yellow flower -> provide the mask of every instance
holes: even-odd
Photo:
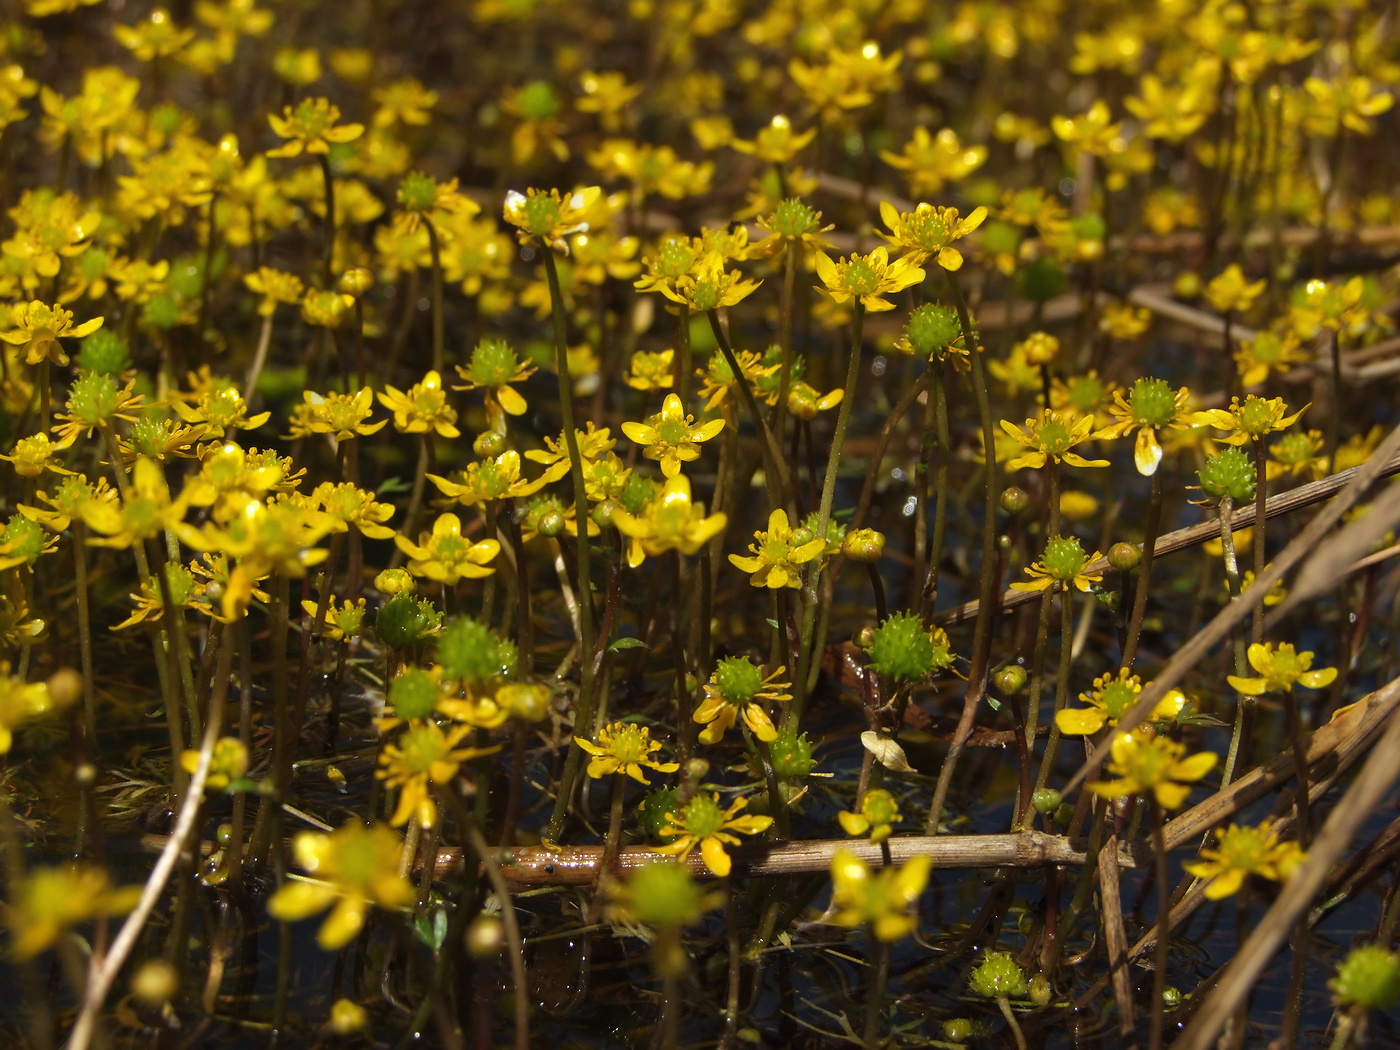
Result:
[[[952,244],[980,226],[987,216],[987,208],[978,206],[965,218],[960,218],[957,208],[938,207],[922,202],[913,212],[900,213],[889,201],[882,201],[880,207],[881,217],[891,232],[884,237],[916,266],[932,256],[943,270],[954,271],[961,269],[963,256]]]
[[[538,241],[566,255],[569,249],[565,238],[571,234],[588,231],[589,225],[585,218],[601,195],[601,187],[595,186],[577,190],[564,199],[556,188],[547,193],[531,188],[523,195],[513,190],[507,193],[504,205],[504,218],[506,222],[519,228],[517,236],[523,245]]]
[[[373,411],[373,392],[368,386],[353,394],[333,392],[324,395],[308,390],[303,392],[303,404],[294,406],[290,421],[291,437],[295,438],[320,433],[333,435],[336,440],[341,441],[374,434],[386,425],[388,420],[371,423],[367,422]]]
[[[661,749],[662,743],[650,739],[648,727],[631,723],[615,722],[599,730],[597,744],[578,736],[573,737],[579,747],[591,756],[587,771],[590,777],[599,778],[613,774],[624,774],[645,785],[651,784],[642,771],[644,767],[663,773],[671,773],[679,770],[679,763],[658,762],[652,755]]]
[[[1028,451],[1005,464],[1008,471],[1024,468],[1040,469],[1051,458],[1077,467],[1107,467],[1109,460],[1088,460],[1070,450],[1075,446],[1091,438],[1094,421],[1090,415],[1071,420],[1058,412],[1043,410],[1039,419],[1028,418],[1024,427],[1018,427],[1006,420],[1000,420],[1001,429]]]
[[[269,124],[278,136],[288,141],[282,146],[268,151],[267,156],[293,158],[305,152],[312,154],[328,154],[331,145],[349,142],[359,138],[364,132],[364,124],[354,123],[336,126],[341,114],[339,108],[323,97],[303,99],[294,107],[285,105],[283,116],[268,115]]]
[[[906,257],[889,264],[887,247],[879,246],[867,255],[854,254],[835,263],[825,252],[818,252],[814,259],[816,272],[825,287],[818,288],[838,304],[855,298],[869,311],[884,311],[894,309],[896,305],[881,297],[886,294],[900,291],[925,280],[925,271]]]
[[[1217,842],[1215,848],[1203,848],[1200,852],[1201,860],[1184,864],[1185,870],[1199,878],[1209,880],[1204,892],[1208,899],[1219,900],[1237,893],[1249,876],[1256,875],[1278,882],[1285,881],[1307,856],[1297,842],[1279,842],[1277,832],[1270,821],[1266,820],[1255,827],[1231,824],[1227,829],[1216,829]]]
[[[379,402],[394,414],[395,428],[402,433],[436,433],[445,438],[458,438],[461,431],[454,425],[458,414],[447,402],[440,374],[430,369],[421,382],[414,385],[405,393],[387,384],[384,392],[377,395]]]
[[[180,524],[186,507],[183,499],[173,502],[162,469],[144,456],[136,461],[129,490],[119,506],[111,503],[93,504],[84,516],[88,527],[103,537],[89,540],[95,545],[125,548],[161,535],[165,529]]]
[[[815,138],[817,129],[813,128],[803,133],[794,133],[790,120],[783,115],[776,115],[756,135],[753,141],[734,139],[728,144],[738,152],[753,156],[768,163],[782,165],[788,163]]]
[[[397,124],[420,126],[428,124],[431,116],[429,111],[438,104],[439,92],[428,89],[415,77],[403,77],[373,90],[370,95],[378,107],[372,117],[372,123],[377,127],[391,127]]]
[[[295,838],[293,850],[297,864],[315,878],[304,881],[288,881],[268,900],[268,914],[280,921],[294,921],[320,912],[334,905],[334,910],[320,928],[317,939],[321,948],[331,952],[349,943],[362,928],[365,914],[372,903],[391,910],[412,905],[415,893],[410,883],[397,872],[403,845],[397,835],[382,824],[365,827],[356,819],[333,833],[301,832]]]
[[[1057,137],[1064,141],[1075,145],[1086,152],[1099,156],[1107,155],[1114,147],[1114,142],[1121,138],[1122,124],[1111,124],[1111,115],[1107,103],[1097,99],[1084,114],[1073,118],[1058,116],[1052,117],[1051,126]]]
[[[1246,695],[1256,696],[1266,692],[1291,692],[1296,684],[1316,690],[1328,686],[1337,678],[1338,670],[1334,667],[1310,670],[1314,657],[1311,651],[1296,652],[1293,645],[1286,643],[1255,643],[1250,646],[1247,652],[1249,663],[1262,677],[1250,678],[1227,676],[1227,680],[1233,688]]]
[[[1229,409],[1215,409],[1194,413],[1189,418],[1193,426],[1210,426],[1229,433],[1224,440],[1233,445],[1243,445],[1290,426],[1311,406],[1306,405],[1296,413],[1287,416],[1287,407],[1282,398],[1266,399],[1249,394],[1242,403],[1238,397],[1232,397]]]
[[[361,598],[354,602],[347,599],[339,605],[336,604],[336,596],[332,595],[328,602],[324,632],[326,637],[332,641],[340,641],[357,636],[361,630],[366,609],[366,600]],[[314,618],[319,604],[313,600],[303,600],[300,605],[307,616]]]
[[[1185,386],[1173,393],[1165,380],[1153,378],[1138,378],[1126,399],[1121,391],[1115,391],[1109,410],[1115,420],[1096,434],[1101,438],[1118,438],[1134,429],[1138,431],[1134,452],[1134,464],[1141,475],[1150,476],[1155,473],[1163,457],[1163,450],[1156,437],[1158,428],[1189,429],[1195,425],[1193,413],[1188,410],[1189,392]]]
[[[646,458],[659,461],[664,477],[673,478],[679,474],[682,463],[697,460],[701,454],[697,444],[710,440],[724,429],[725,420],[717,419],[698,425],[694,424],[692,416],[686,414],[680,398],[674,393],[668,393],[660,413],[649,418],[645,424],[627,421],[622,424],[623,431],[631,440],[646,447],[643,454]]]
[[[880,158],[890,166],[906,173],[911,194],[917,197],[932,195],[941,191],[946,183],[959,181],[981,166],[986,159],[987,149],[984,145],[964,146],[952,128],[943,128],[934,136],[930,136],[927,128],[921,125],[914,128],[912,137],[899,154],[885,149],[880,151]]]
[[[23,678],[12,675],[9,661],[0,661],[0,756],[7,754],[13,745],[13,732],[27,723],[59,711],[68,705],[72,698],[63,692],[52,692],[46,682],[28,682]],[[27,610],[17,609],[11,618],[19,621]]]
[[[692,502],[690,481],[681,473],[667,480],[660,494],[653,499],[635,516],[622,508],[614,512],[613,523],[623,535],[629,537],[628,565],[635,568],[640,565],[646,556],[657,556],[669,550],[678,550],[686,554],[694,554],[711,539],[723,531],[727,523],[727,516],[724,512],[706,517],[702,503]]]
[[[661,352],[635,351],[631,357],[627,382],[628,386],[646,392],[653,392],[670,389],[674,384],[673,368],[674,350],[669,349]]]
[[[216,741],[211,755],[206,790],[219,791],[228,788],[230,784],[246,775],[250,762],[248,748],[236,737],[225,736]],[[181,768],[192,775],[198,767],[200,754],[199,750],[184,750],[180,757]]]
[[[1257,333],[1253,339],[1242,340],[1234,352],[1234,358],[1242,387],[1250,387],[1260,385],[1273,373],[1283,374],[1292,366],[1307,363],[1311,357],[1300,348],[1296,334],[1291,330],[1265,330]]]
[[[743,280],[739,270],[727,270],[725,257],[719,252],[710,251],[703,254],[690,271],[669,282],[659,283],[658,288],[667,298],[701,312],[733,306],[751,294],[761,282]]]
[[[1116,674],[1109,672],[1094,680],[1092,692],[1080,694],[1080,700],[1091,706],[1087,708],[1064,708],[1055,714],[1055,723],[1063,735],[1089,735],[1097,732],[1105,725],[1116,726],[1122,715],[1136,703],[1142,687],[1140,677],[1131,674],[1127,668],[1120,668]],[[1158,722],[1172,721],[1185,708],[1186,698],[1180,691],[1175,689],[1168,692],[1153,709],[1149,719]]]
[[[142,886],[113,887],[105,869],[73,865],[66,867],[46,867],[33,870],[20,886],[10,888],[10,903],[6,908],[5,922],[13,932],[11,951],[20,960],[29,959],[54,946],[71,927],[95,918],[118,916],[131,911],[141,897]]]
[[[739,797],[726,809],[721,808],[718,793],[707,794],[702,791],[682,807],[679,814],[666,813],[667,826],[660,829],[660,836],[676,836],[672,842],[655,849],[660,853],[677,856],[684,860],[698,844],[705,866],[716,876],[725,877],[730,874],[732,863],[724,846],[739,844],[738,834],[753,835],[765,831],[774,822],[771,816],[738,815],[747,804],[747,798]]]
[[[1223,314],[1232,312],[1243,313],[1249,309],[1265,289],[1266,281],[1262,278],[1254,282],[1247,282],[1239,265],[1233,263],[1208,283],[1204,292],[1205,297],[1218,312]]]
[[[156,8],[150,12],[147,18],[131,26],[119,24],[113,27],[113,35],[119,44],[132,52],[137,59],[144,62],[152,62],[159,58],[177,54],[193,40],[196,31],[181,28],[174,23],[165,8]]]
[[[1064,588],[1073,586],[1084,592],[1088,592],[1094,584],[1100,582],[1102,576],[1101,572],[1087,572],[1086,566],[1101,556],[1096,550],[1093,555],[1086,555],[1077,538],[1053,536],[1048,540],[1042,560],[1028,567],[1026,571],[1032,577],[1031,581],[1012,583],[1010,589],[1028,592],[1046,590],[1058,583]]]
[[[902,819],[897,801],[889,791],[877,788],[866,791],[858,812],[842,811],[838,813],[838,821],[845,832],[852,837],[869,835],[869,841],[876,846],[889,839],[894,825]]]
[[[16,473],[25,478],[38,478],[47,470],[62,474],[72,473],[53,461],[56,455],[71,444],[71,440],[54,442],[45,433],[38,433],[19,438],[10,456],[0,454],[0,459],[13,463]]]
[[[68,364],[69,359],[57,340],[61,338],[78,338],[88,335],[102,326],[104,318],[99,317],[74,326],[72,313],[58,304],[49,306],[36,299],[26,304],[17,304],[11,308],[12,331],[0,332],[0,340],[24,348],[26,364],[37,365],[48,359],[60,367]]]
[[[641,83],[628,85],[626,75],[620,72],[602,72],[584,71],[578,80],[583,95],[575,101],[575,108],[580,112],[597,114],[604,131],[617,131],[621,125],[621,118],[628,105],[644,91],[645,85]]]
[[[223,438],[230,428],[248,430],[256,429],[264,424],[270,416],[270,412],[263,412],[249,417],[247,404],[238,389],[229,386],[207,391],[191,405],[182,400],[173,400],[172,406],[183,421],[201,427],[201,437]]]
[[[448,787],[457,774],[461,763],[497,752],[499,748],[458,748],[458,744],[475,729],[469,725],[459,725],[445,732],[433,721],[421,720],[408,725],[395,741],[384,745],[379,760],[381,767],[374,775],[389,787],[399,789],[398,802],[390,821],[391,826],[401,826],[415,817],[423,828],[433,828],[437,819],[437,807],[431,795],[430,783]]]
[[[694,712],[693,721],[707,726],[698,736],[702,743],[711,744],[718,742],[741,714],[750,731],[761,741],[770,742],[776,739],[777,731],[760,701],[782,702],[791,699],[791,695],[785,692],[789,685],[774,680],[786,670],[781,666],[764,678],[761,669],[745,658],[733,657],[720,660],[713,675],[704,685],[705,698]]]
[[[797,566],[810,562],[822,552],[824,542],[816,537],[800,544],[798,532],[790,527],[786,512],[780,508],[770,512],[767,530],[755,531],[755,543],[748,545],[754,556],[729,555],[730,562],[738,568],[752,574],[750,583],[754,586],[773,589],[799,586],[801,571]]]
[[[1109,799],[1151,793],[1163,808],[1169,810],[1177,809],[1184,803],[1190,792],[1189,784],[1199,780],[1215,767],[1219,757],[1212,752],[1201,752],[1186,758],[1184,746],[1151,731],[1149,727],[1139,727],[1131,733],[1117,733],[1112,740],[1108,771],[1121,779],[1094,783],[1089,786],[1096,794]]]
[[[452,586],[464,577],[477,578],[489,575],[496,570],[485,567],[499,554],[500,546],[495,538],[483,540],[474,544],[462,536],[460,519],[454,514],[448,513],[438,517],[431,532],[422,533],[416,545],[400,534],[394,537],[395,543],[410,559],[409,572]]]
[[[839,849],[831,861],[832,906],[838,910],[832,919],[838,924],[853,928],[869,924],[878,940],[890,943],[909,934],[917,927],[917,919],[909,913],[927,885],[932,863],[928,856],[916,856],[899,868],[884,867],[877,873],[847,849]]]
[[[453,386],[455,390],[466,391],[481,389],[486,390],[488,417],[494,429],[504,430],[504,420],[500,412],[515,416],[523,415],[528,407],[524,397],[511,385],[522,382],[535,372],[535,367],[527,362],[520,361],[512,347],[504,340],[487,338],[480,341],[473,350],[467,367],[456,366],[457,373],[466,383],[461,386]]]
[[[205,585],[198,583],[191,572],[182,566],[168,562],[163,569],[173,604],[177,607],[204,612],[210,612]],[[155,575],[141,582],[137,593],[129,595],[137,608],[126,620],[112,627],[113,631],[122,630],[128,627],[160,620],[165,614],[164,591]]]
[[[463,506],[472,506],[492,501],[533,495],[547,482],[545,476],[530,482],[521,475],[521,457],[517,451],[508,450],[493,459],[489,458],[469,464],[457,482],[432,474],[426,475],[444,495],[456,500]]]
[[[245,275],[244,284],[250,290],[262,296],[258,309],[259,316],[268,317],[273,315],[278,304],[292,304],[300,302],[304,291],[303,281],[295,275],[269,267],[263,266],[256,273]]]

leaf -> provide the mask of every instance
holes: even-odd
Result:
[[[884,767],[894,772],[915,772],[908,763],[904,750],[895,740],[882,736],[869,729],[861,734],[861,741],[864,747],[871,752]]]
[[[637,638],[633,637],[620,637],[609,646],[609,651],[620,651],[638,648],[649,648],[644,642]]]

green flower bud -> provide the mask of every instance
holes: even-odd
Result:
[[[560,108],[560,101],[553,87],[546,81],[538,80],[525,85],[517,94],[515,100],[519,112],[524,119],[532,121],[543,121],[556,116]]]
[[[340,293],[349,295],[355,298],[360,298],[374,287],[375,279],[373,273],[365,267],[352,267],[343,272],[337,282],[337,289]]]
[[[473,451],[479,458],[486,459],[497,457],[506,450],[506,443],[504,435],[494,430],[487,430],[477,434],[473,441]]]
[[[1029,495],[1022,487],[1012,485],[1002,490],[1000,497],[1000,506],[1006,513],[1017,516],[1025,512],[1031,506],[1031,499]]]
[[[1029,993],[1029,985],[1025,972],[1008,952],[988,952],[972,974],[970,980],[970,989],[974,995],[986,998],[1023,998]]]
[[[20,514],[12,515],[0,536],[0,551],[10,558],[19,558],[31,568],[43,552],[46,540],[46,532],[40,524]]]
[[[181,309],[179,301],[168,292],[159,292],[142,306],[142,319],[154,327],[164,330],[172,329],[180,321]]]
[[[1400,956],[1379,944],[1367,944],[1352,950],[1338,968],[1336,977],[1328,984],[1339,1004],[1354,1005],[1373,1010],[1388,1010],[1400,1004]]]
[[[1050,983],[1043,975],[1038,974],[1030,980],[1029,996],[1032,1002],[1038,1007],[1043,1008],[1048,1005],[1052,997],[1052,989]]]
[[[1201,295],[1203,286],[1200,275],[1192,271],[1185,271],[1177,276],[1173,284],[1173,292],[1177,298],[1187,301],[1193,301]]]
[[[1202,492],[1209,497],[1217,500],[1228,497],[1233,501],[1241,504],[1253,501],[1256,494],[1257,472],[1251,457],[1237,447],[1231,447],[1214,456],[1208,456],[1204,466],[1197,472]]]
[[[949,1042],[964,1043],[971,1039],[974,1034],[974,1027],[971,1021],[965,1018],[953,1018],[944,1021],[942,1025],[944,1038]]]
[[[1034,303],[1045,303],[1063,293],[1066,286],[1064,271],[1060,263],[1051,255],[1043,255],[1021,269],[1018,276],[1018,289],[1020,296]]]
[[[1139,378],[1134,383],[1129,395],[1128,402],[1135,421],[1144,424],[1158,427],[1168,425],[1176,415],[1175,393],[1166,380],[1155,378]]]
[[[1138,545],[1126,542],[1120,542],[1113,545],[1108,552],[1107,557],[1111,566],[1118,571],[1128,571],[1136,567],[1141,562],[1142,550]]]
[[[1024,687],[1027,680],[1026,671],[1020,665],[1011,664],[999,669],[993,676],[993,684],[999,694],[1008,697],[1016,696]]]
[[[935,649],[930,633],[918,615],[901,611],[889,617],[875,632],[869,651],[871,659],[870,666],[879,673],[888,675],[896,681],[916,680],[929,674],[934,667]]]
[[[1042,788],[1034,791],[1032,795],[1032,804],[1038,814],[1045,815],[1057,810],[1062,802],[1061,792],[1053,789]]]
[[[654,928],[667,929],[678,928],[697,921],[705,909],[704,895],[683,866],[675,863],[653,863],[639,868],[629,880],[626,888],[627,908],[638,922]]]

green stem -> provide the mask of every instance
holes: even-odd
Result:
[[[333,289],[333,258],[335,234],[335,204],[334,179],[327,154],[320,154],[318,158],[323,178],[326,214],[323,230],[323,253],[322,266],[325,289]]]
[[[854,402],[860,367],[865,306],[856,300],[852,325],[852,342],[845,386],[826,467],[819,506],[816,536],[825,540],[831,518],[835,486],[844,442]],[[784,724],[794,728],[798,725],[807,699],[809,666],[820,662],[812,650],[818,610],[817,587],[821,572],[810,568],[806,578],[797,671],[794,681],[794,695],[785,712]]]
[[[939,574],[945,539],[948,497],[948,480],[951,446],[946,393],[943,382],[943,362],[930,362],[926,373],[930,378],[930,398],[933,403],[934,424],[936,436],[935,501],[933,529],[929,550],[927,574],[921,597],[921,615],[926,621],[933,611],[937,600]]]
[[[882,1043],[881,1034],[885,993],[888,979],[890,959],[890,946],[877,938],[873,924],[866,927],[867,951],[875,956],[871,981],[868,989],[862,1042],[866,1050],[879,1050]]]
[[[768,483],[770,503],[772,507],[782,507],[790,505],[792,493],[790,478],[782,452],[759,407],[755,396],[734,354],[727,336],[719,322],[716,310],[708,312],[709,324],[734,378],[734,382],[749,414],[761,436],[766,478],[772,479]]]
[[[544,250],[544,260],[552,306],[556,363],[560,386],[560,403],[564,440],[570,459],[570,475],[577,512],[580,517],[577,539],[578,598],[580,630],[580,692],[574,723],[584,733],[592,722],[596,698],[594,694],[594,632],[589,549],[586,524],[588,502],[574,419],[572,379],[568,364],[566,319],[556,263],[552,251]],[[557,841],[563,825],[584,752],[577,744],[571,744],[560,781],[558,794],[545,836],[548,841]]]
[[[1131,671],[1136,655],[1150,589],[1150,575],[1153,562],[1154,550],[1160,527],[1162,500],[1162,476],[1160,469],[1153,473],[1142,552],[1132,610],[1122,656],[1122,667]]]
[[[1163,1036],[1164,995],[1166,984],[1170,928],[1171,892],[1168,874],[1168,858],[1163,825],[1164,821],[1161,806],[1154,796],[1149,796],[1152,824],[1153,851],[1156,868],[1155,875],[1157,884],[1158,912],[1156,927],[1155,964],[1151,1008],[1151,1029],[1149,1050],[1161,1050]]]
[[[1267,481],[1264,443],[1262,438],[1254,438],[1253,445],[1256,472],[1255,517],[1253,528],[1253,570],[1255,583],[1263,579],[1266,563],[1267,520],[1266,515]],[[1265,605],[1262,600],[1255,605],[1251,631],[1251,641],[1255,644],[1262,643]]]
[[[445,324],[443,310],[443,276],[439,235],[432,220],[424,215],[423,220],[428,237],[431,257],[432,281],[431,289],[433,314],[432,321],[432,369],[440,373],[444,370],[445,350]]]
[[[98,761],[99,745],[97,731],[95,689],[93,674],[92,644],[86,556],[86,526],[79,518],[72,521],[81,672],[83,679],[83,706],[85,741],[88,760],[94,762]]]
[[[689,304],[681,303],[677,309],[676,345],[677,355],[676,392],[684,406],[688,401],[693,371],[692,348],[690,338],[690,327]]]

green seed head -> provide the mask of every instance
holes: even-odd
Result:
[[[897,682],[922,678],[933,670],[935,659],[934,644],[929,632],[918,615],[901,611],[888,618],[875,632],[869,651],[871,659],[870,666],[879,673],[889,675]]]
[[[1027,674],[1023,667],[1013,664],[999,669],[993,677],[993,684],[999,694],[1003,696],[1010,697],[1017,695],[1025,685],[1027,680]]]
[[[638,922],[654,928],[674,929],[696,921],[704,911],[704,896],[683,866],[675,863],[653,863],[638,869],[628,882],[629,909]]]
[[[1369,944],[1354,949],[1338,968],[1336,977],[1328,984],[1338,1001],[1346,1005],[1355,1005],[1374,1010],[1388,1010],[1400,1004],[1400,956],[1378,944]]]
[[[399,204],[408,211],[420,213],[430,211],[435,201],[438,187],[437,180],[421,172],[412,172],[403,178],[399,187],[397,197]]]
[[[874,268],[867,260],[859,258],[853,258],[847,265],[844,276],[847,289],[854,295],[860,297],[874,295],[878,291],[880,280]]]
[[[1052,537],[1047,544],[1043,560],[1043,564],[1048,574],[1053,578],[1060,581],[1070,581],[1081,572],[1089,560],[1078,539],[1071,537]]]
[[[697,794],[683,809],[680,815],[685,828],[690,833],[703,838],[714,834],[722,830],[724,822],[724,812],[715,796],[705,791]]]
[[[676,813],[678,806],[677,794],[675,788],[660,788],[647,793],[637,808],[636,813],[639,826],[650,840],[659,842],[670,841],[674,836],[660,834],[662,828],[668,826],[667,813]]]
[[[394,709],[395,714],[404,719],[421,719],[429,717],[435,708],[441,694],[438,683],[428,672],[419,668],[414,668],[398,676],[390,685],[388,698]]]
[[[973,972],[970,981],[970,989],[973,994],[986,998],[1022,998],[1028,994],[1029,984],[1025,972],[1008,952],[989,952]]]
[[[96,372],[108,375],[118,374],[130,368],[131,363],[125,343],[117,333],[107,328],[102,328],[83,339],[74,364],[81,370]]]
[[[1020,295],[1030,301],[1044,303],[1054,298],[1063,292],[1066,284],[1063,270],[1060,263],[1051,255],[1043,255],[1020,270],[1018,283]]]
[[[496,677],[508,676],[514,669],[516,651],[512,644],[501,639],[486,625],[470,617],[459,617],[451,622],[442,632],[439,641],[437,658],[445,678],[452,681],[483,682]]]
[[[796,779],[808,776],[814,767],[815,763],[812,757],[812,745],[806,734],[799,734],[791,727],[778,728],[777,736],[769,745],[774,771],[779,777]]]
[[[46,537],[43,526],[19,513],[11,517],[0,536],[0,548],[8,557],[21,557],[31,568],[43,551]]]
[[[117,410],[121,400],[120,390],[115,379],[110,375],[97,372],[82,372],[71,386],[67,406],[69,413],[78,421],[89,426],[97,426],[109,420]]]
[[[179,301],[169,292],[161,292],[154,295],[142,308],[142,319],[157,328],[164,330],[172,328],[180,321],[181,309]]]
[[[509,382],[516,373],[519,363],[514,351],[505,340],[487,338],[480,341],[472,353],[468,371],[472,382],[484,387],[499,387]]]
[[[547,81],[534,81],[522,88],[515,98],[520,113],[526,120],[541,121],[554,117],[558,113],[560,106],[559,98],[553,87]]]
[[[1142,424],[1158,427],[1168,425],[1176,415],[1175,393],[1166,381],[1158,378],[1139,378],[1134,384],[1129,396],[1129,404],[1135,421]]]
[[[770,228],[781,236],[792,239],[819,232],[821,215],[798,198],[788,198],[779,203],[769,221]]]
[[[1201,490],[1209,497],[1218,500],[1228,497],[1236,503],[1247,503],[1255,499],[1257,478],[1255,466],[1248,455],[1238,448],[1230,447],[1215,456],[1208,456],[1204,465],[1198,472]]]
[[[905,328],[906,339],[918,354],[930,357],[952,346],[962,333],[956,312],[940,303],[925,303],[916,308],[911,314]]]
[[[718,664],[714,673],[713,682],[720,695],[730,704],[743,704],[751,702],[762,686],[762,670],[747,659],[734,657],[721,660]]]
[[[1255,395],[1249,395],[1239,407],[1240,430],[1252,437],[1260,437],[1275,429],[1275,404],[1269,400],[1260,398]]]
[[[381,642],[393,649],[404,649],[423,640],[441,625],[441,615],[429,600],[416,598],[408,592],[399,592],[388,600],[379,612],[375,624],[375,633]]]
[[[527,198],[522,208],[525,221],[522,227],[528,232],[537,236],[548,236],[560,222],[562,206],[561,202],[548,195],[534,195]]]

